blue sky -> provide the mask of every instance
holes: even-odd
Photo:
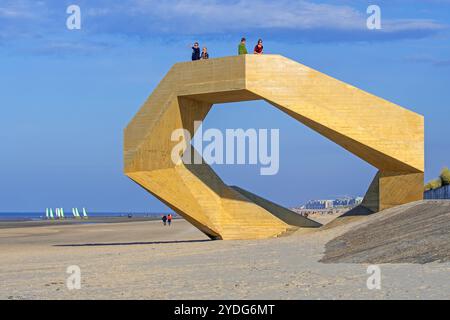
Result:
[[[0,161],[0,211],[41,211],[50,206],[85,207],[97,211],[158,211],[168,209],[122,174],[122,130],[173,63],[190,59],[189,44],[196,40],[209,48],[211,57],[234,55],[241,35],[247,36],[250,47],[260,37],[264,38],[265,52],[281,54],[424,115],[426,120],[426,179],[434,178],[443,166],[450,165],[450,148],[447,129],[450,118],[450,0],[409,1],[403,0],[379,1],[260,1],[252,0],[230,1],[152,1],[138,0],[114,1],[99,0],[79,1],[0,1],[0,138],[2,143]],[[205,127],[230,128],[280,128],[280,172],[274,176],[260,176],[257,166],[219,166],[214,168],[227,183],[238,185],[287,206],[293,206],[312,198],[324,198],[342,195],[363,195],[375,172],[374,168],[263,102],[249,102],[215,106],[206,119]],[[382,30],[366,30],[366,8],[371,4],[380,5],[382,14]],[[70,31],[66,27],[66,9],[71,3],[81,6],[82,29]]]

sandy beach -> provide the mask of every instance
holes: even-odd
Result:
[[[450,298],[449,263],[407,264],[381,264],[382,282],[380,290],[369,290],[366,285],[368,264],[336,263],[320,263],[326,243],[361,221],[327,230],[301,230],[287,237],[253,241],[212,241],[184,220],[176,220],[171,227],[163,227],[159,221],[144,221],[130,222],[13,227],[0,229],[0,299],[446,299]],[[69,290],[66,285],[67,269],[72,264],[81,268],[81,290]]]

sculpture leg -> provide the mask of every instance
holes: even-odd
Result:
[[[423,199],[423,189],[424,173],[421,172],[417,173],[393,172],[385,171],[379,171],[373,180],[366,194],[362,203],[362,206],[376,212],[399,205]]]

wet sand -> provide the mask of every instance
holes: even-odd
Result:
[[[0,229],[11,228],[39,227],[48,226],[76,225],[85,224],[112,223],[122,223],[146,221],[153,221],[160,220],[160,218],[156,216],[150,217],[134,217],[130,218],[126,217],[90,217],[87,219],[82,218],[78,219],[69,218],[65,219],[57,220],[25,220],[21,221],[13,220],[0,220]]]
[[[359,222],[327,230],[301,230],[288,237],[253,241],[212,241],[184,220],[176,220],[171,227],[163,227],[160,221],[56,225],[6,228],[0,229],[0,299],[400,299],[450,299],[449,263],[409,264],[381,264],[382,279],[381,290],[369,290],[366,285],[368,264],[336,263],[320,263],[326,243],[347,231]],[[75,264],[81,268],[81,290],[69,290],[66,285],[67,268]]]

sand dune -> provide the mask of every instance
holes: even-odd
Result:
[[[413,263],[450,262],[450,201],[442,200],[427,201],[415,202],[392,208],[365,218],[363,222],[326,244],[326,254],[321,261],[327,262],[376,263]]]

